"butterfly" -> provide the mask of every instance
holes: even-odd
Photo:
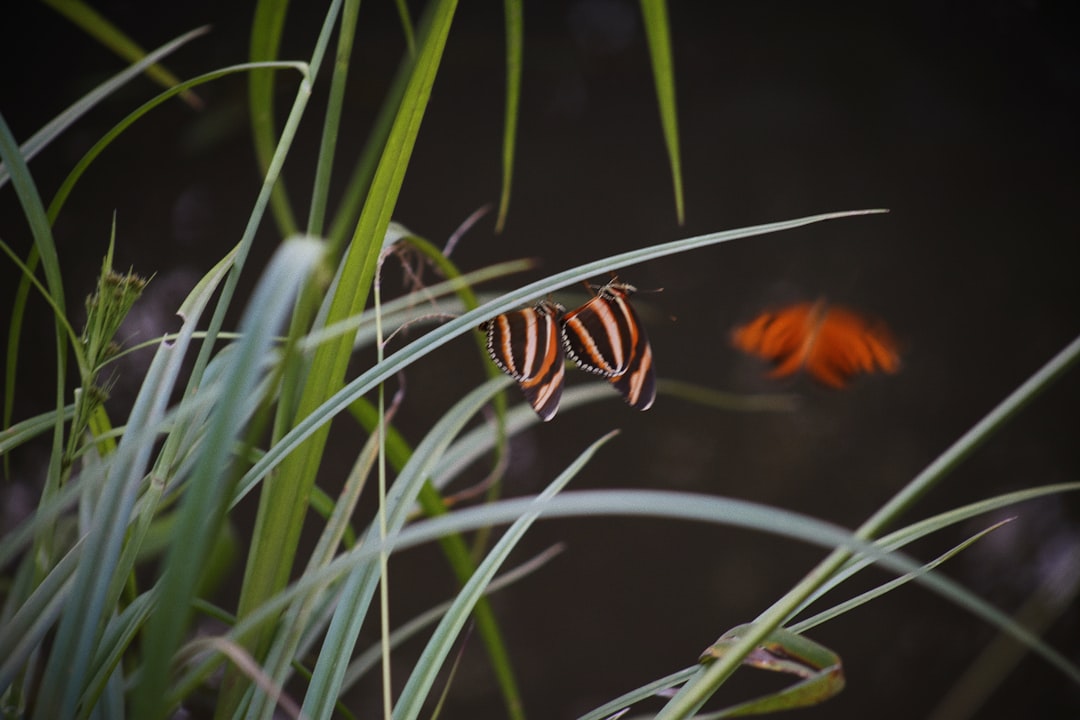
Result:
[[[633,408],[644,411],[651,407],[655,399],[655,379],[651,348],[644,329],[628,299],[636,290],[635,286],[613,280],[596,290],[596,295],[580,307],[567,313],[562,319],[562,337],[566,354],[584,370],[607,378]]]
[[[732,343],[742,351],[773,361],[770,377],[784,377],[803,369],[821,383],[834,388],[843,388],[852,375],[861,372],[871,373],[880,370],[892,374],[899,369],[900,361],[896,343],[885,325],[865,318],[857,313],[839,306],[829,306],[822,300],[800,303],[777,310],[763,312],[747,324],[735,329],[732,334]]]
[[[560,336],[560,320],[566,309],[561,305],[548,301],[541,301],[533,307],[504,313],[481,324],[478,328],[487,335],[487,351],[497,366],[515,379],[530,404],[544,422],[550,421],[557,412],[564,384],[564,354]]]

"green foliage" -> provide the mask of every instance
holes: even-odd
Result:
[[[506,402],[511,381],[478,354],[489,377],[432,422],[414,449],[393,425],[393,411],[364,398],[392,377],[494,315],[620,267],[745,238],[884,210],[830,213],[680,239],[585,262],[502,294],[477,299],[473,285],[531,267],[523,260],[464,273],[430,243],[391,221],[458,9],[454,0],[432,0],[414,30],[406,2],[397,3],[407,50],[361,155],[351,163],[338,210],[329,215],[345,88],[359,17],[359,0],[332,2],[306,61],[279,61],[288,2],[264,0],[255,8],[248,62],[179,82],[161,72],[158,62],[205,31],[189,33],[147,55],[80,2],[55,0],[51,4],[136,63],[96,88],[20,146],[0,116],[0,191],[10,182],[35,243],[25,260],[2,245],[23,276],[10,317],[0,453],[7,454],[51,432],[49,473],[34,515],[0,537],[3,604],[0,610],[0,710],[4,717],[167,717],[226,666],[214,703],[218,718],[273,718],[279,703],[312,718],[332,718],[345,691],[405,638],[434,627],[398,698],[384,698],[387,718],[421,717],[470,619],[474,621],[510,718],[526,717],[513,658],[486,595],[511,580],[496,575],[533,523],[543,517],[645,516],[754,528],[830,548],[830,556],[754,622],[725,634],[709,651],[710,660],[641,686],[586,716],[605,717],[682,684],[660,716],[684,718],[698,711],[738,665],[754,664],[793,673],[806,681],[730,714],[818,703],[840,690],[840,657],[800,634],[909,582],[921,583],[1020,640],[1066,675],[1080,682],[1077,666],[994,608],[933,570],[996,526],[922,564],[899,552],[906,545],[970,518],[1039,496],[1077,491],[1078,484],[1046,486],[976,502],[880,535],[968,454],[1074,363],[1080,352],[1079,339],[985,418],[854,533],[796,513],[723,498],[664,491],[562,492],[612,436],[580,443],[579,456],[538,495],[456,509],[441,496],[442,489],[478,459],[489,459],[493,479],[500,477],[507,440],[538,422],[530,407]],[[150,122],[154,107],[233,73],[248,73],[252,135],[263,180],[242,235],[182,302],[180,332],[152,344],[154,354],[124,423],[117,425],[106,410],[104,372],[122,352],[116,333],[147,281],[113,269],[114,227],[80,335],[75,332],[51,228],[86,169],[132,124]],[[88,150],[46,204],[27,163],[93,107],[145,70],[170,87],[131,112]],[[385,619],[389,591],[388,557],[409,547],[438,541],[461,589],[410,622],[391,629]],[[12,416],[23,315],[33,288],[52,310],[57,358],[54,410],[17,421]],[[671,41],[665,2],[641,1],[679,221],[683,206]],[[314,91],[328,73],[329,84],[306,228],[300,233],[281,174]],[[507,221],[524,57],[522,2],[506,0],[506,99],[498,228]],[[414,253],[446,280],[366,310],[384,258],[394,250]],[[336,495],[317,486],[331,422],[350,413],[367,438]],[[743,398],[665,378],[660,392],[726,411],[791,411],[790,396]],[[893,570],[898,578],[794,623],[811,604],[870,564]],[[239,279],[269,209],[281,238],[249,301],[236,298]],[[437,299],[454,317],[383,358],[384,329],[419,321],[418,300]],[[249,549],[235,617],[209,600],[238,543]],[[325,518],[316,547],[302,570],[295,567],[301,529],[312,506]],[[260,495],[254,530],[239,536],[231,511],[251,491]],[[611,396],[603,382],[566,390],[563,411]],[[381,484],[377,519],[360,521],[354,513],[373,472]],[[275,93],[283,79],[300,80],[280,130],[275,120]],[[195,614],[210,615],[228,627],[210,639],[192,637]],[[378,359],[351,379],[345,377],[358,348],[377,344]],[[384,617],[380,643],[357,655],[361,627]],[[463,533],[509,525],[493,546],[482,532],[470,548]],[[223,332],[227,312],[243,308],[237,332]],[[329,74],[322,66],[335,31],[339,39]],[[65,368],[74,360],[78,383],[69,387]],[[303,687],[299,703],[285,695],[285,687]],[[494,421],[475,421],[490,406]]]

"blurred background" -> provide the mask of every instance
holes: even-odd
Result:
[[[672,2],[671,11],[687,221],[678,226],[639,7],[629,0],[526,3],[524,75],[512,204],[506,232],[496,236],[490,214],[464,236],[453,257],[463,270],[522,256],[540,260],[535,273],[499,282],[502,290],[609,254],[684,237],[837,210],[888,207],[890,214],[847,219],[717,246],[621,270],[621,280],[664,291],[634,297],[651,339],[658,375],[733,393],[789,393],[800,398],[796,411],[751,413],[711,408],[662,394],[648,413],[634,413],[617,398],[564,413],[514,439],[505,495],[535,494],[587,445],[615,426],[623,430],[572,484],[574,488],[656,488],[721,495],[767,503],[854,528],[1079,333],[1080,54],[1077,4],[1031,0],[891,3]],[[541,522],[514,557],[519,562],[559,541],[566,549],[537,573],[494,596],[531,718],[569,718],[688,664],[724,630],[754,618],[811,568],[825,550],[747,531],[649,520],[600,518]],[[234,77],[200,87],[202,111],[173,101],[139,122],[101,156],[76,188],[54,228],[72,307],[92,289],[116,213],[116,267],[155,276],[129,324],[129,343],[175,329],[174,311],[191,286],[238,240],[260,184],[248,133],[246,82]],[[475,210],[499,199],[504,94],[503,19],[499,3],[462,3],[394,218],[439,245]],[[843,656],[849,684],[840,696],[800,717],[927,718],[996,633],[922,587],[908,586],[810,633]],[[1017,518],[946,565],[943,571],[1011,614],[1028,602],[1051,644],[1079,663],[1080,503],[1057,495],[931,538],[911,550],[926,561],[1003,516]],[[776,305],[820,296],[887,321],[901,343],[903,368],[896,376],[863,377],[843,391],[825,390],[804,377],[770,381],[762,363],[731,348],[730,328]],[[1029,406],[911,510],[909,521],[1009,490],[1080,479],[1080,380],[1075,369]],[[0,109],[20,142],[124,64],[42,4],[22,3],[3,43]],[[165,62],[182,79],[245,59],[252,4],[199,1],[159,5],[109,0],[94,6],[149,49],[205,23],[213,30]],[[392,2],[364,2],[338,161],[342,181],[360,151],[404,46]],[[472,343],[460,341],[427,357],[407,374],[407,397],[397,422],[413,443],[484,374]],[[1044,662],[1027,656],[991,693],[976,718],[1080,715],[1080,691]],[[46,199],[94,141],[158,89],[140,79],[90,113],[30,164]],[[453,593],[453,580],[437,549],[404,552],[394,564],[395,619],[401,622]],[[53,330],[43,303],[34,300],[24,332],[16,419],[50,407]],[[468,643],[443,716],[501,717],[501,702],[476,638]],[[305,198],[315,161],[325,82],[317,89],[284,173],[294,198]],[[3,485],[4,526],[33,507],[48,448],[13,456],[15,482]],[[295,3],[286,28],[282,57],[307,59],[325,6]],[[357,427],[344,420],[335,429],[323,468],[329,487],[343,475],[361,443]],[[31,241],[11,187],[0,192],[0,235],[22,253]],[[145,356],[132,358],[114,393],[115,415],[134,391]],[[741,671],[722,693],[730,701],[763,689],[754,671]],[[248,288],[279,237],[268,221],[246,278]],[[359,718],[379,709],[377,686],[361,685],[349,702]],[[0,306],[10,307],[18,274],[9,261],[0,265]],[[290,104],[297,77],[279,74],[278,97]],[[417,641],[400,650],[400,680],[421,646]],[[875,571],[856,586],[861,590],[888,577]],[[585,300],[584,289],[559,298],[572,305]],[[399,284],[397,267],[388,264],[387,284]],[[252,502],[236,518],[253,518]]]

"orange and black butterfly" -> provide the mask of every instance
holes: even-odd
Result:
[[[528,401],[544,422],[551,420],[557,412],[564,384],[564,356],[559,327],[565,308],[557,303],[542,301],[533,307],[504,313],[481,324],[479,329],[487,334],[487,350],[497,366],[516,380]]]
[[[768,375],[772,377],[784,377],[803,369],[821,383],[834,388],[842,388],[852,376],[860,372],[870,373],[879,370],[892,374],[899,369],[900,362],[897,346],[886,326],[882,323],[869,320],[850,310],[837,306],[828,306],[823,300],[795,304],[778,310],[763,312],[747,324],[735,329],[732,335],[732,343],[742,351],[773,361],[774,367]]]
[[[583,305],[565,315],[562,324],[562,333],[566,354],[584,370],[607,378],[622,395],[631,407],[643,411],[651,407],[655,399],[655,379],[651,348],[644,329],[627,298],[637,290],[634,286],[613,280],[598,289],[595,296]]]

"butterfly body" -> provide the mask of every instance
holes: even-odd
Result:
[[[762,313],[749,323],[736,329],[732,336],[733,344],[745,352],[773,361],[775,365],[768,375],[783,378],[803,369],[821,383],[834,388],[843,388],[853,374],[879,371],[894,373],[900,368],[897,346],[887,328],[843,307],[827,305],[824,300],[800,303],[777,310]]]
[[[599,288],[595,296],[580,307],[566,314],[562,323],[562,338],[566,354],[584,370],[607,378],[630,406],[640,410],[647,410],[655,401],[655,376],[650,345],[644,329],[628,299],[637,289],[630,285],[613,281]]]
[[[479,329],[487,334],[486,347],[491,358],[500,369],[515,379],[531,406],[545,422],[551,420],[557,412],[564,384],[564,355],[559,326],[565,308],[557,303],[542,301],[535,306],[502,314],[483,323]]]

